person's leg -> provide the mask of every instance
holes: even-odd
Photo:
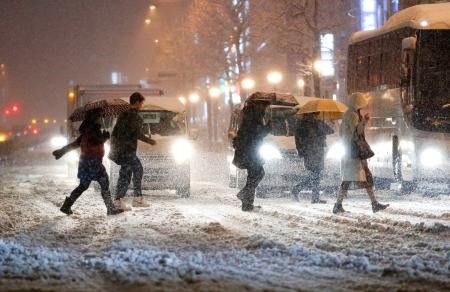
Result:
[[[113,202],[111,196],[109,188],[109,179],[107,174],[105,170],[97,181],[100,185],[102,198],[104,202],[107,209],[107,215],[112,215],[120,213],[124,211],[123,209],[117,208],[116,207]]]
[[[346,182],[342,182],[339,192],[337,196],[337,200],[333,208],[333,212],[334,214],[341,213],[345,212],[345,211],[342,206],[342,203],[345,197],[347,196],[349,184]]]
[[[132,206],[135,207],[149,207],[150,205],[145,200],[142,193],[142,185],[143,171],[143,167],[138,157],[134,156],[132,160],[133,184],[134,190],[133,195],[134,197],[132,202]]]
[[[315,170],[311,172],[310,181],[310,185],[312,192],[311,203],[326,203],[326,201],[320,199],[320,189],[321,171],[319,170]]]
[[[263,167],[259,165],[255,165],[247,169],[247,174],[248,172],[246,184],[244,188],[245,190],[242,195],[242,210],[244,211],[248,211],[253,210],[254,206],[253,206],[256,188],[261,181],[264,177],[265,173]]]
[[[84,191],[87,190],[90,184],[90,181],[81,181],[80,179],[80,182],[78,186],[72,191],[69,197],[66,197],[65,201],[64,201],[62,207],[61,205],[60,211],[68,215],[74,214],[72,213],[71,207]]]
[[[131,166],[128,161],[122,164],[119,173],[119,177],[117,183],[117,188],[115,196],[115,200],[119,200],[124,198],[128,189],[129,185],[131,181],[132,174],[132,170]]]

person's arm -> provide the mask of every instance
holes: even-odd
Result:
[[[69,144],[63,147],[52,152],[52,154],[55,158],[57,160],[59,159],[66,154],[66,153],[71,151],[80,147],[81,141],[81,134],[76,140]]]
[[[134,121],[136,132],[137,130],[137,139],[143,142],[147,143],[151,145],[155,145],[156,143],[156,141],[152,139],[150,135],[149,136],[145,135],[143,127],[143,123],[141,118],[138,116],[136,116],[136,120]]]

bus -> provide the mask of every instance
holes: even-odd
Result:
[[[375,153],[369,164],[375,177],[391,179],[402,193],[409,193],[421,183],[438,186],[449,192],[450,173],[450,3],[416,5],[394,15],[379,29],[354,33],[350,39],[348,53],[347,82],[347,93],[362,92],[370,95],[371,101],[367,109],[372,118],[366,129],[366,136]]]

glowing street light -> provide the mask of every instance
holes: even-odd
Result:
[[[44,124],[48,124],[49,122],[49,120],[48,119],[44,119]]]
[[[75,93],[72,91],[70,91],[68,95],[69,99],[73,99],[75,97]]]
[[[156,6],[154,5],[150,5],[149,9],[152,11],[154,11],[156,8]]]
[[[154,42],[155,43],[159,43],[159,39],[155,39]]]
[[[148,25],[152,22],[151,21],[150,19],[146,19],[145,22],[146,25]]]
[[[31,122],[32,124],[36,124],[37,122],[37,120],[36,119],[32,119]]]
[[[196,103],[198,102],[200,98],[198,94],[194,93],[191,93],[189,96],[189,101],[192,103]]]
[[[211,98],[217,98],[220,94],[221,93],[219,89],[216,87],[211,87],[209,90],[209,94]]]
[[[244,90],[248,91],[254,88],[255,84],[255,81],[253,79],[249,78],[246,78],[242,80],[241,85]]]
[[[282,75],[281,73],[276,71],[271,71],[273,72],[269,72],[267,76],[267,80],[274,86],[274,91],[276,91],[276,85],[280,83],[282,79]]]

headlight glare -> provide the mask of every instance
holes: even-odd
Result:
[[[336,142],[335,144],[334,142],[328,150],[326,156],[326,158],[330,158],[334,159],[339,160],[344,156],[345,152],[345,148],[341,142]]]
[[[442,163],[443,159],[442,154],[438,149],[432,148],[426,148],[426,149],[422,151],[420,156],[420,160],[423,166],[427,168],[432,168],[438,166]]]
[[[268,144],[264,144],[260,147],[259,152],[260,156],[265,160],[281,159],[282,157],[280,152],[277,148],[272,145]]]
[[[178,139],[180,140],[176,140],[172,146],[172,147],[171,151],[174,158],[177,163],[182,163],[187,161],[191,158],[192,152],[192,145],[185,139]]]
[[[51,137],[50,143],[52,147],[59,148],[65,146],[68,142],[67,138],[62,136],[56,136],[52,138]]]

